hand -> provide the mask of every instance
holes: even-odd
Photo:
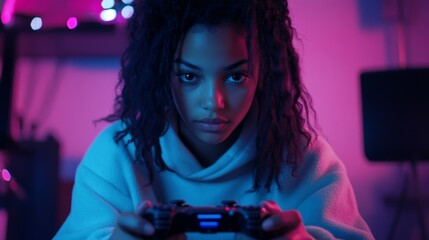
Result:
[[[155,232],[155,228],[150,222],[141,217],[146,210],[152,206],[152,203],[149,201],[145,201],[136,209],[135,213],[123,213],[119,215],[117,224],[111,238],[112,240],[116,239],[125,240],[134,240],[141,239],[152,236]],[[186,239],[186,234],[178,234],[173,236],[169,237],[169,240],[181,240]]]
[[[275,202],[270,200],[263,203],[263,209],[271,216],[263,221],[262,227],[264,231],[271,232],[278,237],[272,238],[278,240],[282,239],[295,240],[309,240],[313,239],[306,230],[299,212],[295,210],[283,211],[281,209]]]

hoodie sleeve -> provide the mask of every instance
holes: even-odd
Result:
[[[71,210],[67,218],[53,239],[108,239],[111,235],[116,224],[117,218],[120,212],[132,212],[137,203],[132,200],[129,186],[135,184],[135,180],[131,180],[132,162],[123,147],[112,139],[115,132],[114,127],[109,127],[100,133],[91,145],[81,162],[76,172],[72,195]]]
[[[333,150],[325,140],[320,137],[310,146],[305,156],[305,162],[298,176],[303,194],[297,209],[301,213],[308,232],[316,239],[374,239],[371,231],[359,212],[352,186],[348,178],[346,170],[343,164],[338,158]]]

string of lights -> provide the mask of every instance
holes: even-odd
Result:
[[[97,13],[98,17],[98,21],[102,24],[110,24],[126,22],[130,18],[131,18],[134,12],[134,9],[132,5],[134,0],[101,0],[100,4],[101,6],[101,11]],[[1,21],[4,26],[13,26],[14,20],[15,11],[14,7],[16,0],[5,0],[5,3],[3,7],[1,17]],[[29,22],[30,28],[34,31],[38,31],[44,29],[46,24],[44,24],[45,20],[44,16],[33,16]],[[77,28],[80,22],[85,22],[85,20],[80,19],[76,16],[69,16],[65,22],[64,20],[64,27],[65,27],[71,30]]]

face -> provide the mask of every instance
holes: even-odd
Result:
[[[257,67],[250,73],[250,63],[244,34],[236,28],[228,25],[210,28],[200,25],[196,25],[189,30],[176,53],[174,70],[172,80],[172,93],[179,116],[179,128],[181,135],[191,142],[199,141],[206,144],[219,144],[230,138],[247,114],[253,101],[257,84]]]

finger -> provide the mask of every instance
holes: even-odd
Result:
[[[290,211],[279,212],[274,214],[266,219],[262,224],[262,228],[266,231],[271,231],[280,230],[289,231],[293,229],[294,229],[301,224],[302,220],[301,216],[298,211],[294,210],[290,210]]]
[[[153,206],[152,205],[151,201],[144,201],[140,203],[136,208],[135,213],[140,216],[149,208]]]
[[[282,210],[275,201],[271,200],[267,200],[262,203],[262,206],[265,210],[266,211],[270,214],[272,214],[277,213],[282,211]]]
[[[155,230],[152,224],[143,219],[137,215],[130,213],[124,213],[119,216],[118,220],[118,224],[121,228],[124,231],[135,236],[150,236],[154,234]]]

